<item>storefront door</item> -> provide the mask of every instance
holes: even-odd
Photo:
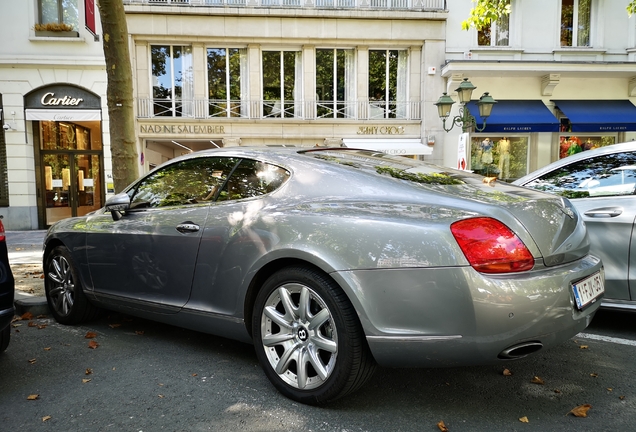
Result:
[[[42,153],[42,165],[44,169],[45,211],[45,224],[48,226],[62,219],[74,216],[81,216],[98,209],[102,206],[101,199],[103,192],[102,183],[100,179],[100,158],[99,154],[63,152]]]

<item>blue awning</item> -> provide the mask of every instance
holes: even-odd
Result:
[[[603,132],[636,131],[636,107],[628,100],[555,100],[554,103],[565,115],[570,121],[572,132]]]
[[[494,106],[490,115],[486,121],[486,127],[483,132],[525,133],[532,132],[559,132],[559,121],[545,105],[541,100],[500,100]],[[475,101],[471,101],[467,105],[471,114],[475,117],[479,129],[484,125],[479,115],[479,110]]]

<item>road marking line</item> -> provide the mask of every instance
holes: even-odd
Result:
[[[636,346],[636,341],[627,339],[617,338],[606,336],[597,335],[585,333],[580,333],[575,336],[577,337],[601,341],[619,344],[631,346]]]

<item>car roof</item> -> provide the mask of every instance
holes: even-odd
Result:
[[[599,156],[623,152],[636,151],[636,141],[630,141],[606,146],[591,150],[583,151],[559,160],[552,163],[512,182],[512,184],[519,185],[523,185],[551,171],[576,162]]]

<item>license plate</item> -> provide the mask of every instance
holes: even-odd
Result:
[[[578,310],[581,310],[592,303],[604,293],[604,278],[600,271],[591,276],[577,282],[573,286],[574,295]]]

